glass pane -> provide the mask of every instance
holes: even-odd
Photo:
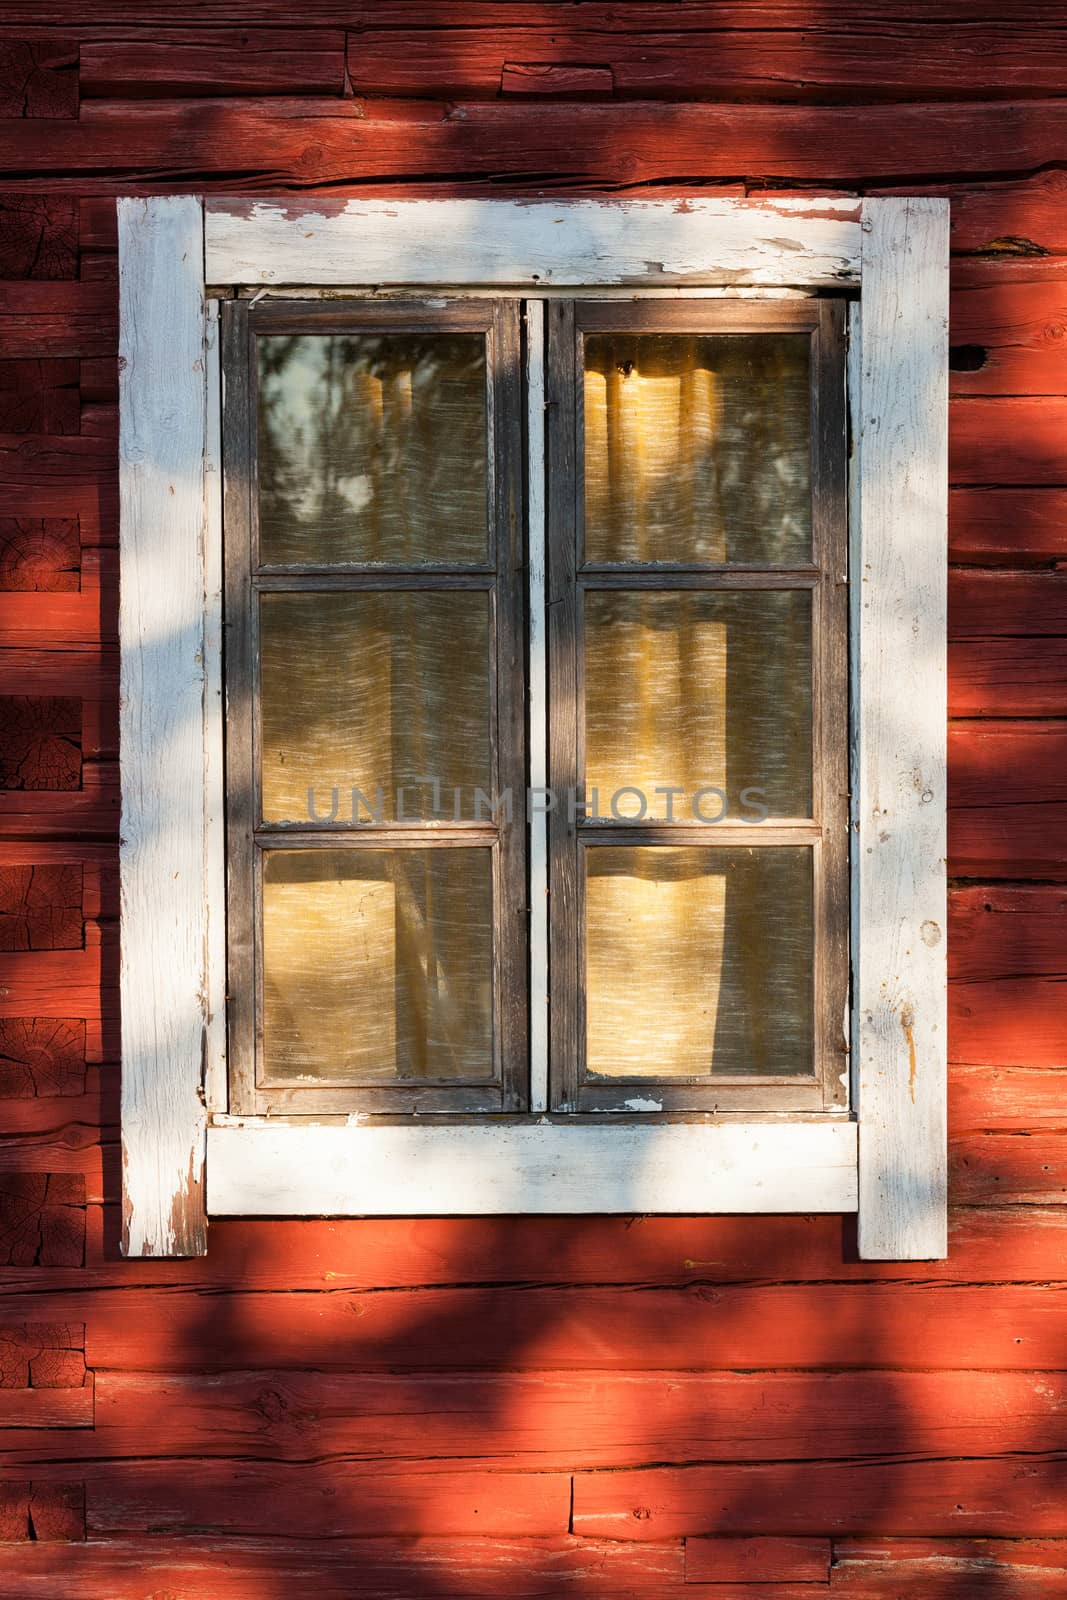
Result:
[[[263,820],[306,824],[311,814],[310,791],[319,821],[430,820],[434,815],[433,778],[438,780],[444,820],[456,816],[455,791],[459,789],[459,817],[476,816],[476,788],[491,793],[489,722],[489,604],[486,592],[272,592],[261,597],[261,699]]]
[[[809,384],[809,339],[797,334],[729,335],[632,334],[618,332],[586,335],[584,390],[585,466],[585,556],[593,562],[802,562],[811,557]]]
[[[612,796],[617,817],[640,816],[643,801],[650,819],[758,821],[757,805],[773,816],[809,816],[811,805],[811,600],[809,591],[600,591],[585,593],[585,692],[587,801],[595,787],[599,815],[612,816]],[[654,791],[669,786],[683,791],[672,798]],[[625,785],[639,793],[617,795]]]
[[[726,849],[615,846],[586,849],[586,958],[587,1074],[606,1077],[705,1078],[719,1076],[813,1075],[812,951],[813,927],[811,852],[802,848]]]
[[[359,1081],[381,1083],[493,1078],[491,983],[492,924],[491,853],[488,849],[446,849],[269,851],[263,861],[263,939],[264,1083],[330,1084]]]
[[[258,338],[258,464],[261,554],[264,564],[419,563],[484,563],[487,555],[487,447],[485,342],[483,334],[363,333]]]

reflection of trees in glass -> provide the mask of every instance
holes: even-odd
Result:
[[[589,557],[602,560],[786,562],[810,558],[810,383],[808,341],[803,335],[678,335],[613,333],[587,336],[585,348],[586,539]]]
[[[481,334],[389,334],[269,336],[258,339],[258,472],[263,559],[268,563],[409,562],[461,563],[485,560],[487,515],[485,347]]]

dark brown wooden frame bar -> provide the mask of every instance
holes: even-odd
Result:
[[[520,301],[512,297],[439,301],[306,301],[223,302],[222,318],[225,593],[224,665],[226,729],[229,1110],[236,1113],[329,1114],[516,1113],[528,1106],[527,1035],[527,898],[525,854],[525,714],[524,547]],[[513,793],[512,816],[488,822],[384,822],[348,828],[322,822],[299,827],[263,824],[259,805],[258,594],[271,591],[473,590],[486,592],[490,607],[490,739],[495,793]],[[493,1082],[353,1083],[329,1086],[261,1085],[262,1037],[262,853],[268,849],[451,848],[489,847],[493,863]],[[259,334],[377,332],[480,332],[486,335],[490,562],[463,566],[401,565],[261,566],[258,559],[256,472],[256,339]]]
[[[785,301],[646,300],[629,301],[555,300],[548,303],[548,415],[549,783],[558,799],[549,819],[550,944],[550,1103],[554,1112],[624,1112],[635,1097],[653,1099],[665,1113],[774,1111],[817,1112],[847,1105],[847,1047],[844,1031],[848,992],[847,444],[844,303],[840,298]],[[809,589],[812,594],[813,688],[812,817],[744,826],[579,821],[569,816],[566,795],[583,796],[582,706],[583,695],[582,597],[587,590],[609,588],[669,590]],[[814,1055],[812,1076],[687,1080],[657,1076],[587,1079],[584,1069],[584,849],[611,844],[776,848],[792,843],[812,851],[814,945],[812,962]],[[584,563],[581,556],[584,495],[582,398],[586,331],[709,333],[807,333],[811,340],[812,562],[801,565]]]

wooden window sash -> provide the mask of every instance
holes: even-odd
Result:
[[[229,1109],[236,1114],[468,1114],[516,1112],[526,1108],[525,858],[524,843],[523,636],[519,317],[514,302],[453,300],[444,304],[341,302],[252,306],[242,300],[223,306],[225,475],[226,635],[229,982]],[[514,815],[496,824],[436,820],[297,827],[260,823],[258,812],[261,703],[253,687],[257,680],[259,595],[282,592],[480,592],[490,607],[490,748],[495,792],[513,791]],[[264,850],[451,848],[463,846],[490,849],[493,888],[493,1082],[434,1080],[306,1086],[260,1082],[263,1050],[262,887]],[[486,337],[489,431],[490,562],[461,566],[424,563],[264,566],[259,555],[256,456],[255,341],[259,335],[380,331],[479,332]]]
[[[558,300],[549,303],[550,665],[551,785],[557,796],[576,791],[581,805],[584,746],[583,595],[607,589],[664,592],[744,592],[807,589],[812,594],[812,816],[746,825],[732,822],[708,826],[675,822],[575,821],[559,803],[550,817],[552,1106],[558,1112],[650,1112],[821,1111],[848,1104],[847,1047],[844,1030],[848,1001],[847,527],[844,304],[838,299],[774,302],[686,301],[613,303]],[[607,846],[806,846],[812,851],[814,1072],[810,1081],[793,1076],[720,1074],[712,1082],[649,1073],[611,1080],[585,1079],[584,850]],[[596,331],[708,333],[808,333],[811,343],[812,562],[801,566],[766,563],[613,563],[585,561],[581,556],[584,494],[583,335]]]

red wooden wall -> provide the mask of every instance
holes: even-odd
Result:
[[[255,0],[179,4],[20,0],[0,6],[0,1248],[0,1600],[280,1600],[295,1596],[812,1600],[1063,1596],[1067,1591],[1067,17],[1060,0],[882,0],[533,4],[402,0],[389,6]],[[117,1255],[116,837],[116,277],[113,196],[140,190],[426,194],[755,192],[801,189],[948,194],[954,246],[951,496],[952,1246],[947,1262],[915,1267],[857,1263],[851,1223],[831,1218],[219,1223],[205,1262],[121,1262]]]

